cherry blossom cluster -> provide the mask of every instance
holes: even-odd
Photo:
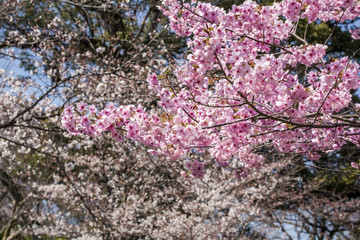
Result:
[[[238,178],[245,177],[250,169],[260,169],[264,157],[259,153],[261,146],[272,144],[279,152],[292,152],[301,153],[311,161],[319,158],[318,152],[338,150],[348,141],[358,144],[360,137],[359,107],[351,103],[351,91],[360,87],[359,66],[349,55],[338,59],[326,57],[327,44],[309,44],[305,38],[296,34],[297,23],[301,19],[326,21],[333,20],[340,22],[358,17],[360,13],[360,1],[345,0],[336,2],[325,0],[287,0],[268,6],[262,6],[253,1],[246,1],[240,6],[234,6],[228,12],[211,4],[193,1],[189,4],[173,0],[164,0],[161,9],[169,19],[171,28],[177,35],[188,37],[187,45],[191,51],[185,63],[174,72],[175,79],[168,73],[150,75],[147,79],[150,87],[160,99],[158,105],[162,107],[160,114],[151,113],[139,105],[116,106],[111,104],[101,111],[96,111],[94,107],[80,104],[77,109],[67,106],[62,120],[63,126],[74,134],[84,134],[96,136],[108,130],[116,140],[122,141],[122,136],[148,145],[152,154],[167,156],[170,160],[185,159],[188,152],[206,153],[222,167],[231,167]],[[203,164],[191,160],[187,162],[186,167],[193,177],[202,177]]]
[[[189,178],[188,174],[190,173],[191,175],[192,176],[196,178],[202,178],[204,175],[203,171],[204,169],[204,165],[203,163],[198,161],[199,160],[194,160],[192,161],[187,161],[186,163],[186,167],[188,171],[188,172],[183,171],[182,174],[185,178]]]

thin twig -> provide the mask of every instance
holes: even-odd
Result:
[[[341,20],[345,13],[347,9],[347,8],[345,9],[344,10],[339,20],[333,28],[332,31],[326,40],[323,45],[326,45],[329,40],[333,34],[336,28],[341,21]]]
[[[309,167],[317,168],[317,169],[329,171],[341,173],[347,174],[351,175],[360,176],[360,174],[350,172],[346,171],[344,171],[333,169],[325,168],[313,165],[305,164],[303,164]]]

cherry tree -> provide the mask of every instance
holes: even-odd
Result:
[[[308,64],[298,61],[312,46],[303,42],[308,38],[296,36],[297,19],[293,12],[286,15],[285,10],[291,6],[291,2],[275,4],[270,7],[260,6],[248,1],[228,12],[204,3],[181,4],[175,1],[164,2],[163,11],[169,18],[172,30],[188,39],[188,61],[177,61],[186,50],[178,51],[183,41],[172,38],[154,1],[3,1],[1,20],[1,55],[6,63],[19,64],[24,71],[1,71],[0,110],[0,155],[1,211],[0,233],[3,240],[33,236],[93,239],[125,239],[142,238],[167,239],[268,238],[287,235],[279,225],[289,221],[288,217],[302,214],[323,199],[322,205],[330,211],[324,218],[340,226],[336,234],[355,229],[358,200],[352,200],[345,194],[334,196],[315,194],[317,188],[309,184],[302,173],[309,168],[301,165],[302,158],[297,155],[275,155],[282,152],[318,153],[326,149],[324,137],[336,136],[328,143],[341,145],[341,139],[348,140],[344,134],[352,131],[357,123],[356,106],[347,106],[339,112],[326,113],[321,110],[315,117],[309,109],[290,116],[290,110],[301,111],[301,89],[307,97],[320,91],[320,77],[327,74],[327,64],[334,64],[338,60],[326,58],[317,51],[325,46],[315,46],[317,60]],[[339,22],[356,16],[355,9],[336,6],[332,9],[322,9],[324,3],[319,1],[319,10],[335,12],[333,18]],[[339,67],[345,66],[351,77],[357,72],[355,61],[339,62]],[[326,99],[346,90],[340,89],[344,73],[340,73],[338,83]],[[239,20],[241,11],[246,11],[250,26],[234,25]],[[280,34],[273,37],[275,25],[268,22],[272,18],[278,20]],[[253,15],[263,10],[272,12],[257,19],[252,19]],[[301,75],[319,74],[315,81],[319,86]],[[298,37],[295,46],[289,46],[287,40],[291,36]],[[311,236],[315,223],[303,223]],[[304,3],[297,16],[303,19],[306,8]],[[339,129],[316,125],[339,124]],[[71,131],[70,135],[61,128],[61,121]],[[330,216],[336,209],[347,209],[340,214]],[[254,84],[262,76],[267,85]],[[349,136],[354,143],[357,135],[353,132]],[[245,67],[244,72],[237,76],[236,70]],[[336,123],[336,116],[348,120]],[[280,62],[280,66],[272,66],[272,60]],[[60,114],[66,105],[75,106],[65,108],[62,120]],[[323,12],[319,19],[328,20]],[[237,96],[236,89],[246,97]],[[299,189],[299,182],[307,185]],[[311,10],[315,3],[306,6]],[[227,22],[233,16],[234,23]],[[302,68],[304,74],[297,74]]]
[[[350,91],[359,88],[359,65],[352,59],[358,52],[339,59],[325,58],[328,38],[323,45],[307,43],[306,36],[297,36],[296,31],[298,21],[305,18],[310,22],[317,20],[342,22],[359,16],[359,4],[352,1],[338,1],[334,6],[325,1],[284,1],[268,6],[261,6],[252,1],[246,1],[243,5],[235,6],[227,12],[210,4],[193,1],[191,4],[174,1],[163,1],[162,12],[169,17],[171,29],[181,36],[189,36],[187,44],[191,51],[185,63],[174,72],[175,80],[166,72],[159,75],[153,74],[148,77],[149,87],[161,97],[159,103],[163,108],[163,114],[150,114],[141,106],[110,106],[100,111],[92,108],[84,114],[72,107],[67,107],[62,121],[64,126],[73,134],[87,134],[95,137],[107,130],[120,141],[122,135],[148,145],[152,154],[163,155],[175,161],[193,150],[209,154],[208,163],[213,159],[221,166],[231,166],[235,172],[245,176],[248,170],[260,168],[263,158],[253,151],[258,147],[264,145],[273,145],[281,152],[290,152],[303,153],[308,159],[315,160],[319,158],[318,152],[339,150],[347,141],[358,144],[358,106],[351,103]],[[187,172],[182,172],[185,177],[203,178],[204,163],[195,161],[187,162]],[[287,41],[292,35],[301,44],[293,45]],[[296,70],[300,66],[305,66],[302,78]],[[355,40],[357,30],[352,30]]]

